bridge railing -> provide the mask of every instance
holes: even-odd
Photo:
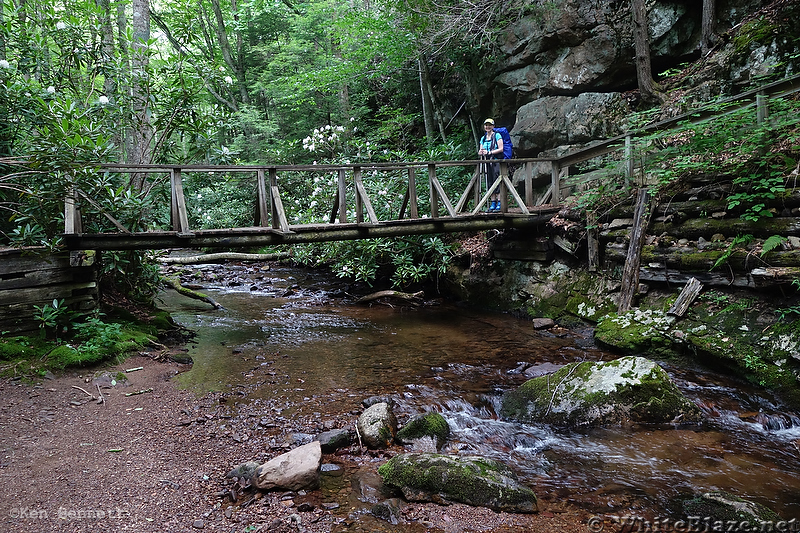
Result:
[[[191,174],[205,174],[205,184],[214,181],[207,176],[225,177],[239,180],[244,198],[251,194],[247,209],[253,209],[252,222],[254,227],[267,228],[286,233],[302,223],[341,224],[378,224],[406,219],[459,217],[479,214],[495,190],[501,194],[501,214],[528,215],[537,202],[533,180],[534,166],[549,165],[556,169],[557,162],[550,159],[518,159],[499,161],[500,176],[490,190],[485,190],[485,160],[387,163],[360,163],[338,165],[102,165],[103,172],[140,175],[153,191],[159,187],[169,192],[169,230],[182,234],[189,234],[205,226],[196,214],[203,211],[201,195],[193,191]],[[82,234],[81,204],[91,204],[123,233],[132,233],[110,213],[80,191],[76,191],[65,203],[65,234]],[[292,216],[293,212],[308,212],[313,206],[319,218],[311,222]],[[513,185],[509,172],[509,167],[518,167],[519,186]],[[559,171],[552,170],[552,190],[558,190]],[[299,196],[296,206],[287,205],[287,199]],[[392,184],[391,201],[387,200],[387,182]],[[538,197],[538,205],[548,202],[555,204],[552,200]],[[295,186],[307,191],[304,195],[291,190]]]

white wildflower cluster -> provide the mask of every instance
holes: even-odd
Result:
[[[597,313],[597,307],[591,306],[584,302],[581,302],[578,306],[577,311],[579,316],[586,318],[592,318],[596,317]]]
[[[311,135],[303,139],[303,148],[309,152],[326,151],[332,151],[340,145],[342,137],[345,131],[344,126],[335,126],[327,125],[323,127],[315,129]]]
[[[647,330],[642,332],[643,335],[650,335],[666,332],[674,322],[675,318],[666,314],[665,312],[658,310],[642,310],[638,308],[619,316],[610,319],[622,328],[627,328],[633,325],[640,326],[649,326]]]
[[[8,60],[3,59],[1,60],[0,61],[0,69],[11,69],[11,66]]]

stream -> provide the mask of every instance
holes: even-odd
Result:
[[[787,520],[800,517],[800,481],[798,463],[800,440],[800,418],[763,390],[704,368],[683,368],[660,362],[684,393],[701,406],[708,420],[700,426],[642,426],[572,430],[504,421],[497,416],[501,393],[527,380],[517,369],[522,362],[534,365],[527,372],[548,373],[571,361],[610,360],[617,356],[594,345],[590,327],[536,331],[529,320],[466,309],[447,302],[421,307],[355,304],[351,297],[342,297],[342,282],[326,272],[277,265],[268,270],[245,266],[194,265],[202,289],[226,308],[222,312],[169,291],[161,295],[161,304],[177,322],[198,333],[187,353],[195,360],[192,369],[176,377],[180,386],[202,393],[211,390],[230,391],[256,377],[251,369],[277,356],[290,379],[260,380],[250,397],[279,398],[288,417],[314,398],[314,415],[325,416],[325,411],[352,412],[365,397],[392,394],[396,400],[395,412],[401,424],[412,415],[432,410],[440,411],[452,427],[451,437],[442,452],[488,456],[508,463],[539,496],[568,502],[599,514],[640,512],[675,514],[677,497],[708,490],[725,490],[768,506]],[[221,268],[239,268],[248,282],[225,283],[218,274]]]

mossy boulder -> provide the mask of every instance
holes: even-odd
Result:
[[[727,523],[731,522],[742,523],[747,522],[750,526],[749,531],[762,531],[760,527],[762,523],[774,524],[782,520],[780,516],[770,509],[758,503],[744,499],[724,491],[711,491],[699,495],[691,499],[684,501],[683,508],[686,517],[701,517],[704,521],[707,517],[711,523],[718,522]]]
[[[473,456],[460,457],[429,453],[399,454],[378,468],[378,472],[382,477],[385,484],[400,489],[408,501],[430,501],[442,504],[458,502],[474,506],[486,507],[498,511],[525,513],[537,512],[538,508],[536,495],[530,488],[520,483],[509,467],[500,462],[485,458]]]
[[[566,365],[553,374],[537,377],[526,382],[517,389],[506,393],[502,399],[501,416],[527,423],[541,422],[565,426],[586,426],[620,424],[632,422],[655,423],[674,422],[699,422],[702,418],[699,408],[683,395],[659,365],[645,358],[629,356],[608,362],[591,362],[573,363]]]
[[[432,439],[436,448],[439,449],[449,436],[450,432],[449,424],[441,414],[436,412],[432,412],[415,416],[410,420],[401,428],[397,432],[396,440],[404,444],[412,444],[416,441],[428,438]]]

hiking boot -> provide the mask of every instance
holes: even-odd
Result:
[[[500,210],[500,205],[499,201],[495,200],[494,199],[491,203],[490,212],[499,212]]]

